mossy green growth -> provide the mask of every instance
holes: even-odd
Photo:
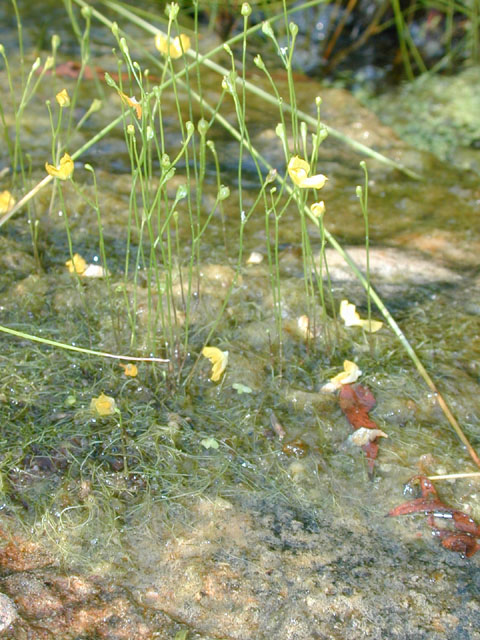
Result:
[[[382,121],[388,124],[407,142],[413,147],[431,152],[446,162],[451,162],[457,167],[470,168],[480,173],[480,164],[477,157],[480,137],[480,97],[477,88],[480,82],[480,66],[472,66],[454,75],[425,74],[409,84],[404,84],[378,97],[367,98],[366,102],[377,112]]]

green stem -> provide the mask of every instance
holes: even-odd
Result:
[[[169,360],[153,357],[139,357],[127,355],[121,355],[104,352],[76,346],[44,338],[16,330],[0,325],[0,332],[2,332],[19,338],[24,339],[54,347],[99,357],[105,357],[120,360],[148,362],[157,362],[164,363],[169,362]]]

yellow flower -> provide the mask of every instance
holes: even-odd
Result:
[[[178,59],[190,48],[191,44],[190,38],[186,34],[182,34],[168,41],[167,37],[163,33],[158,33],[155,38],[155,46],[159,52],[166,56],[169,56],[174,59]]]
[[[356,309],[355,305],[350,303],[346,300],[342,300],[340,306],[339,314],[344,321],[346,326],[361,326],[365,331],[373,333],[379,331],[383,325],[382,321],[370,320],[365,320],[361,319]]]
[[[72,176],[74,168],[74,163],[72,159],[68,153],[65,153],[63,157],[60,159],[60,163],[58,168],[53,165],[46,163],[45,167],[48,174],[61,180],[66,180]]]
[[[126,94],[119,91],[118,92],[118,93],[124,103],[125,103],[130,107],[134,108],[138,119],[141,119],[142,115],[142,105],[137,101],[135,97],[130,97],[126,95]]]
[[[0,214],[5,214],[13,208],[15,204],[15,200],[12,195],[7,189],[0,193]]]
[[[320,202],[313,203],[310,208],[310,209],[312,213],[315,218],[322,218],[325,212],[325,205],[324,201],[320,201]]]
[[[102,392],[98,398],[92,398],[90,405],[91,411],[103,417],[113,415],[117,410],[115,399],[106,395]]]
[[[60,107],[69,107],[70,105],[70,98],[68,93],[66,89],[64,89],[55,95],[56,99],[56,100]]]
[[[202,355],[210,360],[212,364],[211,381],[219,381],[227,365],[228,361],[228,351],[222,351],[215,347],[211,347],[205,346],[202,351]]]
[[[125,377],[126,376],[132,377],[136,377],[138,373],[138,369],[136,365],[131,363],[127,363],[127,364],[120,363],[120,365],[124,370]]]
[[[343,364],[345,370],[331,378],[329,382],[322,387],[322,391],[329,392],[333,392],[339,389],[344,384],[349,384],[354,382],[358,379],[362,372],[354,362],[347,360],[345,360]]]
[[[301,188],[309,188],[322,189],[327,180],[327,177],[321,174],[308,177],[308,173],[310,172],[310,167],[309,163],[298,156],[293,156],[290,160],[288,166],[288,173],[295,185]]]
[[[81,255],[77,253],[78,254],[74,254],[73,259],[70,259],[65,262],[65,265],[68,269],[70,273],[76,273],[79,275],[83,275],[87,268],[87,264],[85,260]]]

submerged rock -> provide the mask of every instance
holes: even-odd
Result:
[[[324,638],[431,638],[454,637],[456,633],[465,633],[464,637],[475,638],[470,633],[480,621],[480,607],[471,599],[468,610],[464,608],[469,595],[451,588],[462,573],[464,561],[453,555],[439,557],[436,547],[427,548],[414,535],[403,541],[392,533],[392,523],[378,517],[376,526],[362,518],[363,524],[349,522],[348,517],[331,519],[323,514],[250,498],[244,503],[230,504],[227,518],[224,506],[201,500],[192,505],[192,520],[173,534],[164,531],[162,545],[152,545],[145,539],[144,544],[136,545],[136,557],[145,574],[136,591],[139,601],[145,608],[164,612],[202,634],[234,640],[277,640]],[[435,631],[431,625],[432,619],[436,621]]]
[[[5,595],[0,592],[0,633],[2,633],[12,624],[15,619],[17,615],[16,608],[12,600]]]
[[[400,249],[385,247],[374,247],[369,250],[369,263],[371,276],[377,280],[387,281],[392,284],[407,283],[427,284],[440,282],[451,283],[459,282],[461,277],[453,271],[414,252]],[[355,281],[356,277],[342,256],[333,249],[326,249],[326,257],[330,275],[332,281]],[[365,275],[367,265],[365,247],[347,247],[346,251]]]

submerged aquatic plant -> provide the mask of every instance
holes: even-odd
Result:
[[[98,188],[94,168],[86,164],[88,178],[83,185],[69,184],[63,196],[61,184],[53,182],[51,211],[59,196],[71,258],[66,265],[71,273],[84,277],[91,266],[71,249],[85,244],[77,239],[78,225],[67,209],[72,191],[98,222],[99,261],[113,271],[104,283],[77,286],[78,296],[87,312],[74,315],[81,338],[73,344],[37,339],[42,344],[101,357],[132,359],[131,355],[148,354],[144,359],[152,363],[142,371],[142,385],[118,375],[118,368],[101,367],[101,388],[108,388],[127,407],[124,424],[114,398],[102,394],[89,403],[95,415],[107,417],[117,413],[119,427],[108,442],[103,433],[92,446],[111,446],[113,462],[86,455],[82,472],[98,481],[97,465],[110,464],[118,472],[118,449],[121,444],[124,477],[131,491],[139,478],[158,497],[158,474],[161,469],[162,500],[169,501],[190,491],[205,491],[216,474],[223,475],[230,462],[220,472],[213,466],[207,475],[196,458],[198,447],[226,442],[222,432],[218,439],[196,429],[182,430],[182,417],[163,417],[162,410],[169,402],[180,414],[185,407],[178,399],[186,387],[205,384],[205,378],[193,378],[192,354],[212,339],[228,342],[231,325],[239,326],[249,313],[260,315],[259,332],[266,330],[268,345],[258,370],[272,372],[269,387],[275,389],[279,378],[287,385],[298,362],[290,357],[292,349],[305,349],[305,363],[312,354],[325,366],[338,343],[324,356],[325,336],[335,324],[337,301],[329,298],[332,289],[323,252],[326,242],[345,253],[324,226],[325,203],[321,200],[308,207],[306,189],[323,189],[327,179],[323,174],[310,175],[318,164],[318,148],[328,129],[320,120],[318,98],[316,119],[296,106],[292,69],[295,29],[290,29],[288,43],[277,50],[288,79],[288,97],[283,96],[263,62],[263,70],[272,87],[268,93],[246,78],[250,11],[243,11],[242,64],[227,47],[231,71],[210,60],[215,51],[185,56],[173,69],[172,59],[180,58],[193,44],[186,37],[158,39],[163,57],[149,51],[96,10],[96,17],[110,28],[117,41],[119,73],[110,79],[122,101],[136,113],[136,117],[126,109],[68,158],[72,161],[120,125],[123,129],[130,171],[124,208],[127,221],[121,264],[116,258],[111,237],[103,235],[109,220],[104,215],[100,178]],[[247,90],[279,110],[277,133],[285,156],[276,170],[255,146],[247,108]],[[304,292],[299,310],[290,305],[281,267],[285,213],[290,214],[294,203],[298,217],[289,230],[302,249]],[[233,389],[237,414],[230,424],[219,425],[239,448],[252,446],[242,439],[238,423],[252,419],[241,412],[244,405],[253,402],[260,385],[232,384]],[[229,180],[215,145],[220,126],[238,143],[237,175],[232,189],[221,185]],[[260,304],[250,298],[237,315],[237,290],[249,290],[245,271],[263,274],[263,266],[271,279],[271,301],[264,295]],[[252,253],[245,270],[244,233],[259,211],[265,214],[261,253]],[[201,352],[211,363],[211,381],[220,382],[228,364],[228,352],[207,345]],[[357,365],[347,360],[341,373],[333,377],[323,390],[345,390],[361,373]],[[52,119],[52,159],[69,146],[68,130],[60,128],[62,107]],[[231,273],[220,295],[218,281],[211,287],[204,275],[206,263],[220,261]],[[207,68],[227,79],[217,95],[203,86],[202,71]],[[207,238],[217,217],[221,222],[218,252],[206,254]],[[258,188],[257,194],[246,193],[245,156],[249,154]],[[384,432],[371,428],[367,434],[359,429],[355,436],[358,446],[368,446]],[[282,339],[287,316],[304,312],[296,331]],[[84,36],[78,84],[84,81],[88,61],[88,38]],[[100,352],[75,346],[86,337],[107,343]],[[346,325],[375,326],[360,318],[351,304]],[[55,177],[68,179],[59,166],[42,179],[41,188]],[[233,101],[238,124],[224,116],[226,100]],[[264,460],[271,454],[268,442],[258,437]],[[122,364],[126,376],[135,377],[136,365]],[[154,35],[157,27],[139,20],[138,26]],[[111,4],[111,10],[130,17],[129,9]],[[154,363],[166,361],[151,354],[163,355],[171,360],[160,370]],[[373,289],[366,287],[367,297],[381,304]],[[11,331],[16,338],[36,340],[34,336]],[[271,401],[284,402],[284,387]],[[88,307],[92,299],[97,301],[94,314]],[[150,70],[137,62],[135,57],[150,64]],[[268,257],[268,265],[259,266],[263,255]],[[260,456],[257,448],[251,455],[253,462]],[[114,241],[118,248],[123,238],[117,234]],[[294,187],[284,175],[285,164]],[[76,117],[73,105],[67,117]],[[76,276],[67,285],[79,285]],[[223,443],[216,454],[222,460]],[[307,342],[299,345],[298,332]],[[180,465],[184,457],[189,459],[185,468]],[[199,50],[196,36],[192,49]],[[223,419],[220,409],[214,419]],[[212,312],[210,302],[219,304]],[[168,127],[174,118],[174,132]],[[224,212],[222,204],[230,196]]]

